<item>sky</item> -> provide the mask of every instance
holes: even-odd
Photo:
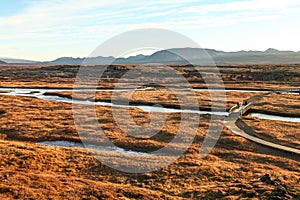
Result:
[[[103,42],[110,38],[123,32],[141,28],[164,28],[183,34],[197,42],[201,47],[227,51],[250,50],[265,50],[269,48],[275,48],[281,50],[287,50],[300,51],[300,28],[299,24],[300,14],[300,0],[217,0],[213,1],[205,0],[126,0],[17,0],[0,0],[0,57],[19,58],[40,61],[46,61],[65,56],[78,57],[86,57]],[[108,51],[104,56],[111,55]]]

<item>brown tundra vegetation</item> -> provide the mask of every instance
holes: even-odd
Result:
[[[201,114],[199,118],[191,117],[187,122],[190,126],[194,125],[198,126],[193,142],[184,154],[172,164],[156,171],[139,174],[125,173],[111,168],[98,161],[87,149],[81,148],[42,145],[37,142],[50,141],[65,141],[81,143],[81,139],[77,133],[72,110],[72,104],[68,103],[25,96],[13,96],[0,91],[0,199],[300,199],[300,156],[254,143],[237,135],[224,126],[220,137],[210,154],[204,158],[200,158],[199,153],[208,128],[211,124],[211,114]],[[129,98],[126,91],[120,91],[114,95],[109,91],[97,91],[94,95],[84,90],[80,96],[72,96],[72,89],[79,66],[12,66],[2,65],[0,72],[0,88],[64,88],[70,91],[48,92],[44,95],[53,95],[71,99],[92,100],[106,102],[113,100],[128,101],[133,105],[151,105],[160,104],[169,108],[180,108],[180,103],[172,91],[162,87],[155,87],[149,90],[138,90]],[[226,111],[238,103],[258,95],[265,90],[283,90],[289,88],[300,89],[300,65],[218,65],[226,90]],[[285,94],[277,92],[267,94],[253,103],[250,110],[236,122],[237,126],[249,134],[275,143],[300,149],[300,123],[270,120],[253,117],[250,113],[257,113],[298,118],[300,117],[300,94]],[[163,128],[150,138],[137,138],[127,135],[115,122],[111,107],[99,105],[95,106],[97,120],[107,138],[118,147],[128,150],[147,153],[162,148],[174,138],[181,122],[181,112],[166,113],[166,120]],[[104,78],[99,82],[98,88],[108,89],[113,87],[120,77],[135,66],[131,65],[111,66],[106,70]],[[191,66],[169,65],[187,78],[193,88],[207,88],[202,78]],[[199,105],[187,105],[192,109],[210,111],[212,103],[209,90],[194,90]],[[139,126],[148,125],[151,120],[149,112],[130,106],[129,111],[133,121]],[[87,122],[85,127],[89,137],[95,138],[97,142],[106,145],[103,138],[98,136],[92,125]],[[214,125],[223,126],[223,117],[217,116]],[[105,152],[102,156],[113,157],[116,152]],[[185,91],[179,91],[183,97],[190,98]],[[217,107],[222,107],[222,99],[216,103]],[[88,120],[86,113],[82,112],[82,119]],[[236,91],[241,89],[249,91],[243,93]],[[210,68],[203,67],[204,74]],[[161,115],[157,113],[154,117],[159,119]],[[181,148],[183,144],[179,143],[177,148]],[[124,124],[129,119],[124,118]],[[94,66],[85,66],[87,69]],[[120,112],[125,109],[120,107]],[[162,159],[166,159],[163,154]]]

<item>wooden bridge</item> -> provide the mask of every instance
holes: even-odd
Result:
[[[263,145],[276,149],[282,150],[288,152],[295,154],[300,155],[300,150],[295,148],[285,146],[270,142],[264,140],[251,135],[242,130],[236,125],[236,121],[238,120],[240,116],[247,112],[250,108],[253,102],[254,102],[261,98],[265,95],[270,94],[268,93],[256,96],[234,106],[229,110],[229,114],[224,121],[225,126],[230,129],[230,130],[236,134],[249,140],[257,143]],[[300,88],[296,90],[300,91]],[[292,91],[296,91],[294,90],[289,90]]]

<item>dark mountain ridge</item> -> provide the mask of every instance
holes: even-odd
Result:
[[[59,58],[55,60],[46,62],[26,62],[22,64],[33,64],[66,65],[75,65],[86,64],[90,65],[103,64],[109,64],[113,63],[118,64],[135,64],[158,63],[188,63],[186,59],[194,64],[201,63],[210,62],[212,61],[217,64],[291,64],[300,63],[300,52],[286,51],[281,51],[274,49],[270,48],[265,51],[242,51],[230,52],[220,51],[212,49],[190,48],[176,48],[172,49],[164,50],[159,51],[147,56],[143,55],[139,55],[133,56],[127,58],[103,57],[104,56],[81,58],[65,57]],[[17,63],[19,64],[23,60],[19,60]]]

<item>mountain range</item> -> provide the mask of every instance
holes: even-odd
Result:
[[[246,51],[228,52],[211,49],[189,48],[179,48],[173,49],[163,50],[156,52],[151,55],[140,55],[132,56],[127,58],[103,57],[104,56],[94,57],[81,58],[65,57],[59,58],[55,60],[46,62],[37,62],[28,60],[0,58],[0,64],[22,64],[39,65],[43,64],[52,65],[74,65],[87,64],[91,65],[102,64],[109,64],[113,63],[118,64],[135,64],[158,63],[189,63],[184,59],[186,59],[193,63],[203,63],[203,60],[208,59],[207,53],[216,64],[285,64],[300,63],[300,52],[288,51],[281,51],[271,48],[265,51]]]
[[[34,64],[38,62],[34,61],[33,61],[22,59],[6,58],[1,58],[0,56],[0,62],[1,64],[5,63],[12,64]]]

